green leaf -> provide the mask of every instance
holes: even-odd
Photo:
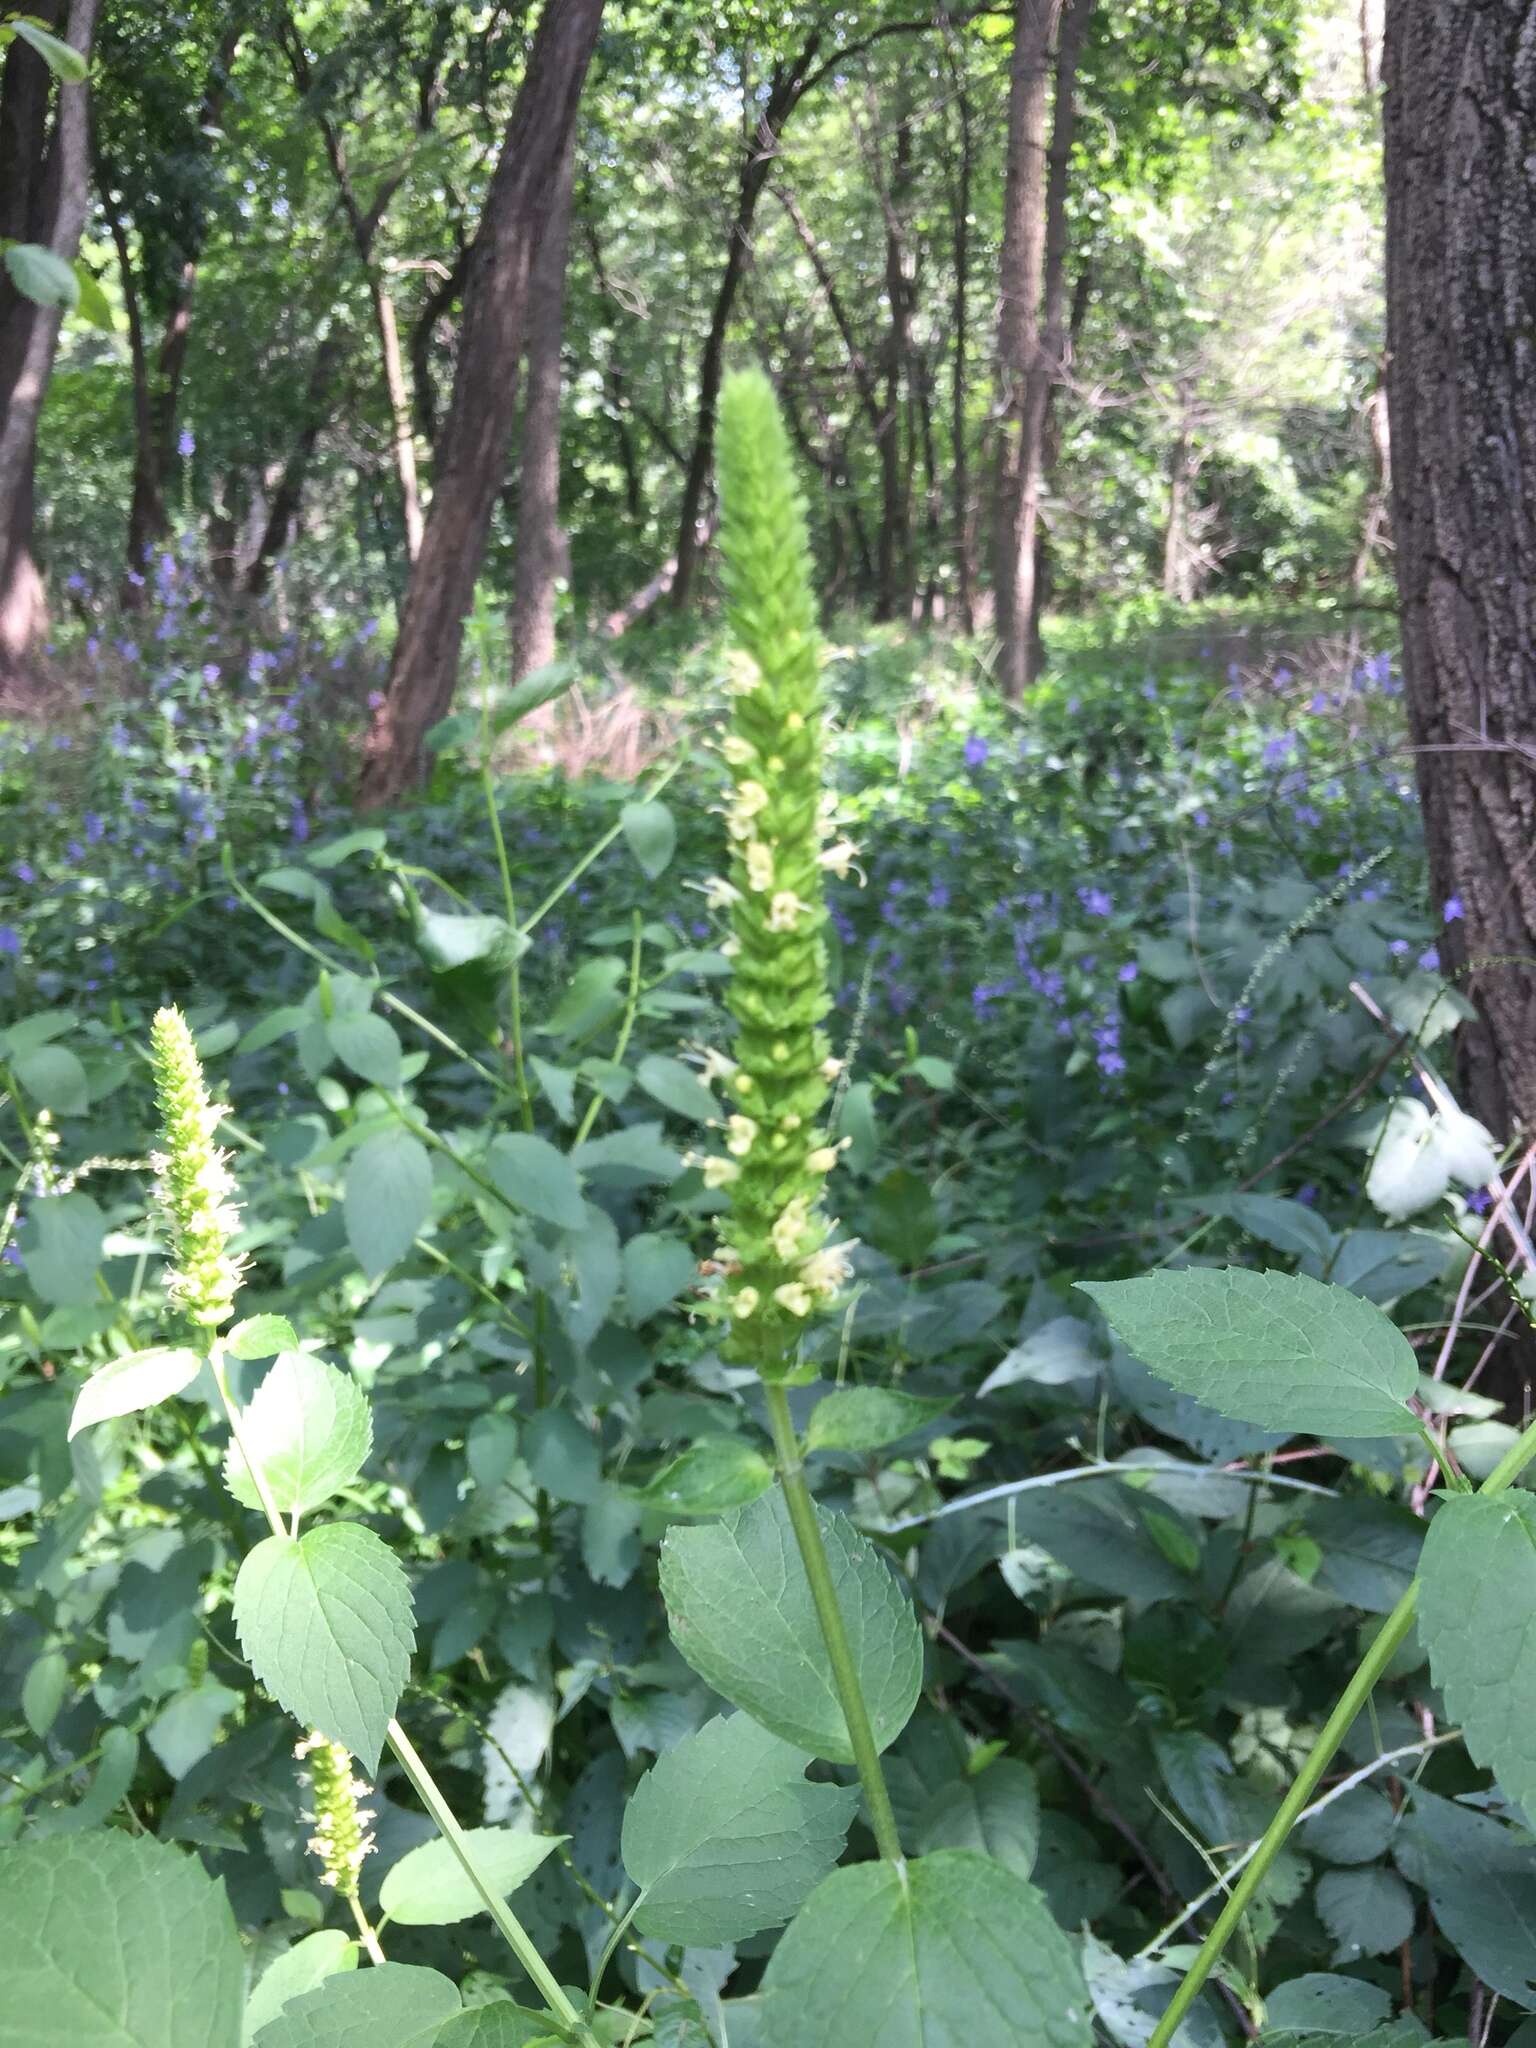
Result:
[[[1194,1206],[1210,1214],[1230,1218],[1245,1231],[1275,1249],[1288,1254],[1311,1255],[1326,1262],[1334,1248],[1334,1233],[1316,1212],[1297,1201],[1256,1194],[1214,1194],[1198,1198]]]
[[[1335,1945],[1332,1962],[1345,1964],[1369,1955],[1383,1955],[1397,1948],[1413,1934],[1415,1911],[1411,1895],[1399,1876],[1379,1864],[1325,1872],[1317,1881],[1315,1899],[1318,1914]]]
[[[1381,1311],[1355,1293],[1310,1278],[1235,1268],[1190,1268],[1119,1282],[1078,1284],[1100,1307],[1118,1337],[1160,1379],[1224,1415],[1259,1427],[1320,1436],[1367,1437],[1403,1435],[1414,1427],[1404,1404],[1417,1388],[1418,1367],[1411,1345]]]
[[[3,258],[6,269],[16,290],[36,304],[72,310],[78,301],[79,283],[72,265],[41,244],[10,242],[4,246]]]
[[[106,1219],[91,1197],[78,1193],[43,1197],[32,1203],[18,1240],[29,1285],[46,1302],[63,1307],[96,1304],[101,1298],[95,1281],[106,1232]]]
[[[636,1079],[643,1090],[664,1107],[691,1123],[706,1124],[719,1115],[719,1104],[696,1070],[677,1058],[653,1054],[643,1059],[636,1070]]]
[[[573,662],[562,659],[532,671],[506,693],[491,718],[491,728],[499,736],[534,710],[562,695],[579,680],[579,670]]]
[[[1088,1996],[1072,1946],[1034,1887],[986,1858],[953,1849],[918,1859],[901,1871],[884,1862],[837,1869],[816,1888],[776,1948],[764,1976],[764,2048],[963,2048],[1086,2048],[1090,2038]]]
[[[1438,1932],[1487,1986],[1530,2011],[1536,2008],[1536,1877],[1528,1834],[1507,1827],[1491,1817],[1417,1788],[1413,1790],[1411,1810],[1400,1821],[1393,1843],[1394,1859],[1405,1878],[1427,1890]]]
[[[601,1490],[601,1446],[596,1436],[565,1410],[548,1408],[537,1411],[529,1420],[523,1433],[523,1457],[537,1485],[557,1500],[582,1505],[593,1502]]]
[[[213,1748],[223,1723],[241,1706],[244,1696],[208,1677],[200,1685],[176,1695],[147,1728],[144,1739],[172,1778],[180,1780]]]
[[[593,1035],[616,1016],[623,1007],[624,998],[618,991],[627,974],[627,964],[618,957],[603,956],[587,960],[578,970],[544,1028],[551,1035],[566,1041],[579,1042]]]
[[[432,1190],[431,1161],[425,1146],[406,1130],[386,1130],[365,1141],[351,1156],[346,1175],[343,1206],[348,1241],[367,1278],[378,1278],[403,1256],[430,1215]]]
[[[339,1930],[321,1930],[302,1939],[265,1968],[246,2003],[241,2039],[247,2048],[261,2027],[278,2016],[288,2002],[312,1990],[332,1976],[358,1969],[359,1944]]]
[[[34,1735],[40,1738],[46,1735],[63,1703],[69,1676],[69,1661],[62,1649],[55,1648],[44,1652],[30,1664],[21,1687],[21,1706],[24,1719]]]
[[[350,1070],[372,1085],[391,1091],[398,1089],[401,1081],[401,1048],[398,1036],[387,1020],[367,1010],[337,1014],[325,1024],[325,1035],[332,1051]]]
[[[230,1356],[243,1360],[257,1360],[298,1349],[298,1338],[288,1318],[277,1315],[261,1315],[238,1322],[231,1329],[226,1340],[225,1349]]]
[[[714,1719],[664,1753],[640,1781],[625,1811],[622,1835],[623,1865],[643,1895],[634,1918],[641,1931],[669,1943],[715,1947],[785,1923],[837,1860],[859,1800],[855,1789],[805,1782],[806,1754],[763,1730],[746,1715]]]
[[[385,1874],[379,1894],[381,1908],[395,1922],[413,1926],[454,1924],[488,1910],[446,1839],[437,1837],[408,1852]],[[481,1827],[464,1830],[473,1860],[491,1892],[503,1900],[529,1879],[565,1837],[541,1835],[509,1827]]]
[[[1365,2035],[1390,2016],[1391,2000],[1383,1989],[1358,1979],[1324,1973],[1310,1973],[1287,1981],[1268,1993],[1266,2035],[1273,2029],[1336,2036]]]
[[[79,83],[87,77],[88,63],[80,52],[33,19],[26,16],[13,16],[7,24],[15,35],[27,42],[62,82]]]
[[[836,1390],[822,1398],[812,1411],[806,1438],[806,1450],[866,1451],[895,1442],[935,1420],[954,1404],[951,1399],[918,1397],[891,1388],[857,1387]]]
[[[773,1482],[773,1467],[757,1449],[735,1437],[719,1436],[699,1439],[662,1468],[636,1495],[643,1505],[681,1515],[710,1515],[746,1505],[764,1492]]]
[[[625,1298],[631,1322],[640,1324],[671,1304],[697,1277],[697,1264],[691,1248],[681,1239],[662,1234],[641,1233],[623,1243],[622,1262]]]
[[[286,1350],[269,1369],[241,1418],[241,1437],[282,1514],[305,1513],[324,1502],[358,1475],[371,1447],[372,1427],[368,1400],[351,1376],[306,1353]],[[236,1498],[252,1509],[263,1505],[239,1444],[231,1442],[225,1459],[225,1481]]]
[[[417,943],[428,965],[437,972],[448,972],[482,960],[493,968],[509,967],[527,951],[531,942],[512,929],[502,917],[483,913],[444,913],[422,910],[417,917],[415,932]]]
[[[97,279],[82,259],[76,259],[73,267],[77,282],[79,295],[75,310],[82,320],[101,331],[111,333],[115,331],[115,322],[111,304]]]
[[[298,1538],[269,1536],[242,1562],[234,1590],[234,1616],[242,1647],[257,1678],[297,1721],[348,1747],[374,1776],[386,1730],[407,1677],[414,1638],[410,1590],[402,1567],[377,1535],[354,1523],[321,1526]]]
[[[852,1763],[852,1751],[782,1491],[776,1489],[711,1526],[671,1528],[661,1550],[660,1577],[673,1639],[689,1664],[715,1691],[785,1740],[833,1762]],[[888,1747],[908,1720],[920,1692],[923,1657],[921,1632],[909,1599],[888,1564],[845,1516],[816,1509],[834,1585],[878,1748]]]
[[[1536,1499],[1523,1491],[1488,1495],[1457,1495],[1441,1504],[1434,1515],[1422,1551],[1418,1628],[1449,1718],[1461,1727],[1472,1760],[1495,1773],[1506,1796],[1536,1813],[1536,1724],[1529,1709],[1536,1680],[1536,1636],[1529,1625],[1536,1608]]]
[[[916,1844],[920,1854],[945,1849],[966,1849],[992,1858],[1024,1879],[1033,1871],[1040,1839],[1040,1800],[1033,1772],[1021,1761],[1002,1757],[978,1773],[943,1785],[935,1792],[917,1825]]]
[[[524,1133],[507,1133],[496,1138],[489,1149],[485,1165],[490,1179],[507,1201],[541,1220],[569,1230],[582,1230],[587,1220],[580,1173],[568,1158],[542,1137]]]
[[[75,1054],[62,1046],[47,1044],[17,1056],[13,1066],[16,1079],[23,1091],[55,1115],[83,1115],[89,1109],[89,1089],[85,1068]]]
[[[196,1859],[146,1836],[100,1831],[56,1836],[0,1850],[0,1955],[4,1956],[4,1995],[0,1999],[0,2048],[237,2048],[245,1962],[223,1884],[209,1879]]]
[[[434,2041],[433,2048],[559,2048],[558,2039],[550,2033],[549,2015],[530,2011],[503,1998],[466,2010],[450,2019]]]
[[[254,2048],[431,2048],[447,2020],[462,2009],[459,1993],[448,1979],[432,1969],[390,1962],[344,1977],[331,1976],[315,1989],[290,2001],[279,2017],[264,2026],[255,2037]]]
[[[648,879],[656,880],[670,864],[676,845],[676,825],[670,808],[662,801],[625,803],[621,813],[623,833],[636,862]]]
[[[71,1440],[83,1429],[108,1419],[150,1408],[184,1391],[197,1378],[202,1362],[197,1353],[184,1347],[139,1351],[114,1359],[96,1371],[77,1394],[67,1433]]]

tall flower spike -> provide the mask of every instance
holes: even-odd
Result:
[[[784,429],[768,379],[754,371],[732,375],[722,391],[719,428],[720,532],[730,638],[731,728],[720,749],[732,776],[725,810],[729,855],[732,978],[727,1000],[737,1027],[723,1159],[705,1179],[729,1187],[726,1305],[731,1319],[726,1352],[770,1381],[808,1380],[815,1370],[799,1364],[799,1338],[808,1314],[835,1297],[848,1271],[847,1247],[829,1244],[831,1229],[821,1207],[824,1179],[838,1152],[820,1124],[835,1067],[822,1023],[830,1007],[824,942],[821,648],[816,622],[804,510]]]
[[[226,1155],[212,1143],[223,1112],[210,1103],[196,1047],[183,1014],[175,1008],[162,1008],[154,1018],[149,1039],[164,1150],[153,1157],[158,1174],[157,1196],[170,1237],[170,1296],[193,1322],[214,1330],[230,1318],[245,1263],[227,1249],[240,1221]]]

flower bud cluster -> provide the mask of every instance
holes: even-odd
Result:
[[[321,1882],[334,1888],[341,1897],[356,1897],[361,1866],[375,1845],[375,1837],[366,1829],[375,1816],[371,1810],[360,1807],[358,1801],[371,1796],[371,1787],[352,1774],[352,1754],[343,1746],[312,1732],[295,1747],[295,1754],[306,1766],[313,1792],[313,1811],[306,1815],[316,1829],[306,1845],[323,1865]]]
[[[230,1319],[246,1263],[227,1249],[240,1221],[226,1154],[212,1143],[224,1111],[209,1101],[197,1050],[184,1016],[175,1008],[162,1008],[152,1022],[150,1044],[163,1147],[152,1159],[158,1174],[156,1193],[170,1238],[170,1297],[195,1323],[214,1329]]]
[[[824,1184],[840,1150],[821,1123],[839,1066],[822,1025],[830,1006],[824,936],[823,870],[845,873],[856,850],[837,840],[822,786],[822,646],[817,632],[803,504],[771,386],[759,372],[730,377],[721,396],[719,447],[722,554],[733,650],[730,669],[731,723],[720,749],[731,775],[724,807],[730,870],[705,886],[710,901],[730,914],[733,973],[727,1000],[737,1028],[731,1056],[708,1054],[709,1071],[732,1099],[719,1153],[701,1161],[707,1186],[729,1191],[729,1242],[719,1248],[730,1327],[726,1353],[774,1382],[811,1376],[798,1365],[799,1334],[814,1309],[835,1300],[849,1273],[848,1252],[821,1209]]]

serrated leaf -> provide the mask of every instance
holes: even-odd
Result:
[[[1508,1828],[1490,1816],[1417,1788],[1413,1790],[1411,1810],[1401,1819],[1393,1843],[1393,1857],[1404,1877],[1426,1889],[1439,1933],[1487,1986],[1528,2010],[1536,2010],[1536,1877],[1528,1835]]]
[[[343,1201],[344,1219],[349,1243],[367,1278],[380,1277],[405,1254],[431,1212],[432,1163],[424,1144],[404,1129],[384,1131],[361,1144],[348,1162]]]
[[[67,1434],[71,1440],[83,1429],[102,1421],[150,1408],[184,1391],[196,1378],[203,1364],[197,1353],[187,1348],[160,1348],[126,1354],[99,1368],[79,1391],[74,1404]]]
[[[410,1589],[401,1565],[377,1535],[355,1523],[314,1528],[299,1539],[269,1536],[242,1562],[234,1590],[234,1617],[241,1644],[256,1677],[297,1721],[350,1749],[373,1776],[387,1728],[407,1677],[414,1638]]]
[[[1422,1552],[1418,1628],[1449,1717],[1461,1726],[1467,1750],[1476,1763],[1493,1771],[1506,1795],[1530,1811],[1536,1811],[1536,1724],[1529,1709],[1536,1678],[1536,1634],[1531,1624],[1536,1608],[1536,1499],[1523,1492],[1457,1496],[1441,1503],[1430,1525]]]
[[[866,1451],[892,1443],[934,1421],[954,1404],[952,1399],[916,1396],[894,1389],[871,1387],[837,1389],[820,1399],[811,1413],[806,1440],[806,1450]]]
[[[673,1458],[636,1495],[645,1506],[685,1515],[708,1515],[743,1506],[759,1497],[773,1482],[773,1467],[762,1453],[736,1437],[704,1437]]]
[[[264,1969],[247,2001],[242,2025],[242,2042],[248,2045],[266,2022],[276,2019],[288,2002],[310,1992],[332,1976],[356,1970],[359,1960],[359,1944],[339,1930],[321,1930],[298,1941]]]
[[[746,1715],[714,1719],[661,1756],[639,1783],[625,1811],[622,1838],[623,1865],[643,1894],[634,1919],[642,1931],[664,1941],[711,1947],[738,1940],[787,1921],[838,1858],[859,1798],[853,1789],[805,1782],[806,1754],[765,1731]]]
[[[396,1923],[416,1926],[454,1924],[487,1910],[482,1898],[463,1869],[448,1841],[437,1837],[406,1853],[384,1876],[379,1895],[382,1909]],[[488,1888],[503,1900],[528,1880],[565,1837],[541,1835],[509,1827],[490,1826],[464,1830],[470,1853]]]
[[[676,825],[671,810],[664,802],[653,801],[625,803],[621,812],[621,823],[626,841],[637,863],[648,879],[656,880],[670,863],[676,846]]]
[[[1371,1437],[1409,1433],[1414,1424],[1404,1405],[1417,1386],[1418,1366],[1411,1345],[1379,1309],[1346,1289],[1303,1276],[1235,1269],[1190,1268],[1119,1282],[1078,1284],[1100,1307],[1118,1337],[1158,1378],[1224,1415],[1263,1428],[1320,1436]]]
[[[343,1978],[331,1976],[317,1988],[290,2001],[278,2018],[265,2025],[255,2037],[254,2048],[431,2048],[446,2022],[462,2009],[459,1993],[450,1981],[432,1969],[389,1962]]]
[[[586,1207],[580,1174],[567,1156],[543,1138],[527,1133],[506,1133],[495,1139],[488,1151],[486,1165],[490,1179],[510,1203],[541,1220],[569,1230],[581,1230],[586,1224]]]
[[[1018,1759],[1000,1758],[976,1774],[950,1781],[937,1790],[917,1823],[916,1848],[923,1854],[943,1849],[966,1849],[992,1858],[1025,1879],[1033,1869],[1039,1845],[1041,1818],[1040,1800],[1033,1771]]]
[[[713,1525],[671,1528],[661,1548],[660,1577],[673,1640],[689,1664],[714,1690],[785,1740],[833,1762],[852,1763],[852,1750],[782,1491],[776,1489]],[[878,1748],[885,1749],[905,1726],[920,1691],[923,1656],[921,1632],[908,1597],[883,1559],[846,1517],[816,1509],[836,1593]]]
[[[399,1087],[401,1079],[401,1048],[398,1036],[387,1020],[367,1010],[339,1013],[326,1022],[325,1035],[331,1049],[347,1068],[372,1085],[391,1091]]]
[[[285,1317],[267,1314],[247,1319],[233,1325],[224,1344],[228,1355],[243,1360],[258,1360],[298,1349],[298,1339],[291,1323]]]
[[[489,2003],[468,2009],[450,2019],[434,2040],[433,2048],[560,2048],[559,2038],[551,2034],[549,2015],[532,2012],[506,1999],[496,1999]]]
[[[46,1196],[32,1202],[18,1238],[30,1287],[45,1301],[61,1308],[99,1303],[96,1274],[106,1233],[106,1219],[91,1197],[74,1191],[63,1195]]]
[[[101,1831],[53,1836],[0,1850],[0,1951],[4,1960],[4,1995],[0,1999],[0,2048],[231,2048],[238,2043],[245,1962],[223,1884],[209,1879],[196,1859],[146,1836]]]
[[[304,1352],[286,1351],[270,1367],[241,1418],[241,1436],[279,1511],[286,1515],[308,1512],[354,1480],[371,1448],[372,1426],[368,1400],[350,1376]],[[263,1505],[239,1444],[232,1442],[226,1455],[225,1479],[233,1495],[249,1508]]]
[[[1053,1919],[1041,1893],[1001,1865],[965,1851],[943,1851],[897,1869],[885,1862],[837,1869],[816,1888],[774,1951],[764,1977],[763,2043],[770,2048],[972,2048],[1087,2048],[1090,2036],[1088,1996],[1071,1942]]]

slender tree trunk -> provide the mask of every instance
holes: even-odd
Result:
[[[714,439],[727,335],[738,292],[747,268],[757,206],[777,156],[782,128],[803,94],[820,44],[819,33],[812,33],[791,63],[776,70],[763,114],[753,130],[740,167],[737,196],[725,261],[717,288],[701,357],[695,426],[680,506],[676,558],[677,566],[668,598],[674,610],[685,610],[691,599],[700,553],[702,516],[713,463]]]
[[[60,308],[39,306],[16,291],[7,273],[0,269],[0,691],[26,689],[30,652],[45,623],[45,597],[33,555],[34,473],[38,429],[61,324]],[[0,237],[44,244],[65,262],[74,262],[89,203],[88,83],[54,85],[43,62],[19,36],[10,44],[0,76]],[[46,4],[31,11],[89,61],[99,0],[69,0],[69,5]]]
[[[321,340],[313,358],[300,411],[301,427],[274,489],[256,551],[245,574],[244,591],[248,597],[260,597],[269,589],[274,571],[293,533],[315,450],[332,410],[339,372],[346,350],[341,330],[333,325]]]
[[[1389,540],[1392,475],[1389,411],[1385,363],[1378,362],[1376,379],[1362,409],[1370,442],[1372,478],[1362,518],[1359,541],[1351,575],[1351,587],[1358,593],[1364,588],[1377,554]]]
[[[604,0],[546,0],[472,250],[466,281],[453,391],[436,450],[434,493],[420,553],[413,569],[385,691],[366,738],[358,800],[369,808],[390,801],[412,787],[420,777],[425,733],[448,709],[454,692],[465,616],[470,608],[501,476],[517,395],[517,366],[526,340],[531,282],[537,251],[576,118],[579,96],[600,26]]]
[[[881,479],[882,514],[878,542],[879,566],[875,616],[884,621],[903,615],[910,607],[910,469],[903,459],[901,428],[903,386],[909,382],[913,285],[901,209],[911,178],[912,140],[910,119],[904,114],[898,121],[891,179],[883,200],[886,224],[885,273],[888,325],[884,354],[884,386],[877,437]]]
[[[960,132],[960,147],[951,207],[953,281],[950,408],[951,541],[954,557],[957,607],[961,629],[968,634],[975,629],[975,573],[968,430],[970,227],[974,165],[973,118],[967,83],[956,59],[952,34],[947,40],[947,59]]]
[[[1529,58],[1536,36],[1534,0],[1389,0],[1384,48],[1389,392],[1393,441],[1393,509],[1406,693],[1428,848],[1431,896],[1442,965],[1476,1002],[1478,1017],[1460,1033],[1461,1086],[1468,1106],[1501,1138],[1536,1127],[1536,357],[1529,342],[1536,323],[1536,95]]]
[[[553,661],[556,650],[557,584],[569,554],[559,521],[560,425],[565,298],[575,154],[574,130],[565,152],[532,275],[533,302],[529,320],[526,366],[527,380],[518,483],[511,631],[511,679],[515,682]]]

